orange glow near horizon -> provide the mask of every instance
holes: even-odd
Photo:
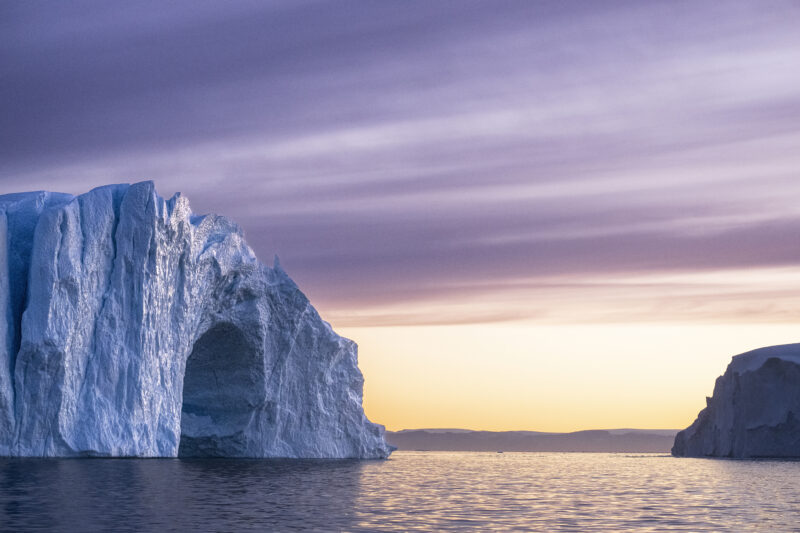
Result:
[[[786,324],[714,324],[708,325],[662,324],[544,325],[528,322],[439,326],[351,327],[336,328],[339,333],[359,343],[359,365],[365,377],[364,407],[370,419],[392,430],[441,427],[483,430],[528,430],[562,432],[590,429],[635,428],[683,428],[690,424],[713,391],[714,379],[723,373],[733,355],[766,345],[796,342],[796,327]]]

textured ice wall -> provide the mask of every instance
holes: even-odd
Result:
[[[258,262],[235,223],[219,215],[193,216],[186,199],[178,195],[167,201],[158,196],[151,182],[103,187],[76,197],[39,192],[0,196],[0,306],[6,313],[0,323],[0,454],[27,456],[205,456],[386,458],[392,449],[384,442],[383,428],[367,420],[361,406],[363,379],[357,365],[356,344],[335,334],[279,265],[269,268]]]
[[[717,379],[712,397],[707,399],[707,407],[701,411],[693,424],[676,435],[672,454],[678,456],[709,456],[742,458],[765,457],[800,457],[800,344],[791,344],[764,348],[735,356],[723,375]]]

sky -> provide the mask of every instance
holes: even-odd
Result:
[[[473,1],[335,2],[297,1],[0,2],[0,193],[39,189],[78,193],[106,183],[154,180],[163,197],[181,190],[196,212],[216,212],[234,217],[262,261],[275,255],[334,329],[359,343],[367,415],[390,428],[447,427],[565,431],[605,427],[677,428],[690,424],[732,355],[764,345],[795,342],[800,286],[800,5],[796,1],[584,1]]]

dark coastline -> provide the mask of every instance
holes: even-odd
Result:
[[[669,453],[674,441],[674,437],[678,430],[592,430],[567,433],[544,433],[528,431],[514,431],[500,432],[457,430],[420,430],[386,431],[386,441],[402,450],[433,451],[487,451],[530,452],[591,452],[646,453]]]

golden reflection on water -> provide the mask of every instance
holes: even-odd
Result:
[[[648,531],[678,530],[693,531],[800,531],[800,463],[784,461],[744,461],[676,458],[656,454],[502,453],[396,452],[388,462],[364,464],[360,490],[355,502],[359,528],[370,529],[460,530],[613,531],[627,530]]]

